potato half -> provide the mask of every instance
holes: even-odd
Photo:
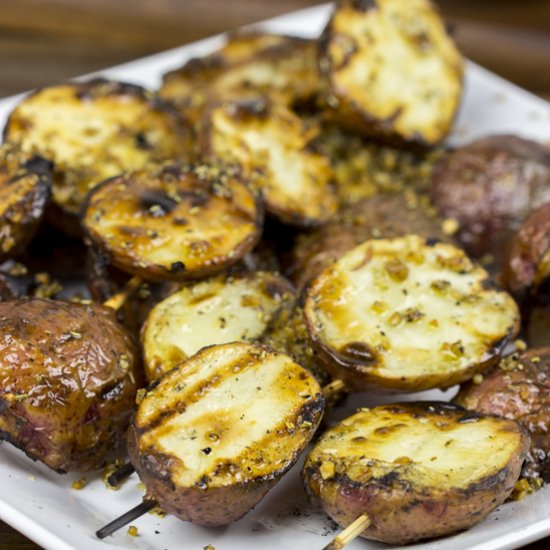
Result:
[[[324,403],[319,385],[311,375],[287,356],[260,346],[242,343],[232,343],[205,348],[155,382],[141,402],[129,431],[129,450],[130,458],[149,494],[153,496],[164,510],[192,523],[212,526],[228,524],[238,519],[254,507],[294,463],[311,438],[321,419]]]
[[[328,94],[326,101],[336,120],[367,135],[373,135],[389,140],[431,146],[440,142],[450,130],[461,98],[463,71],[463,59],[446,30],[444,23],[433,5],[428,0],[340,0],[321,39],[320,70],[327,82]]]
[[[106,455],[120,443],[134,408],[136,392],[142,383],[141,359],[137,344],[128,332],[118,323],[112,310],[97,304],[85,305],[38,299],[19,299],[0,303],[0,437],[20,448],[32,459],[39,460],[56,471],[91,471],[102,467],[106,461]]]
[[[282,35],[254,33],[233,35],[226,45],[219,50],[207,56],[192,59],[180,68],[165,74],[159,94],[173,103],[192,121],[197,121],[206,104],[212,101],[241,98],[250,94],[268,97],[279,103],[289,106],[307,102],[316,95],[318,88],[317,54],[318,50],[317,41]]]
[[[199,148],[203,154],[219,159],[228,164],[236,164],[262,193],[267,211],[286,223],[301,226],[315,226],[326,222],[336,213],[338,202],[332,183],[332,172],[329,159],[314,149],[311,143],[320,129],[313,127],[307,127],[298,116],[285,107],[265,100],[257,99],[228,102],[211,107],[202,118],[199,134]]]
[[[276,313],[285,303],[294,300],[294,289],[288,281],[277,274],[265,272],[257,272],[243,275],[224,275],[203,281],[188,284],[159,303],[151,310],[143,327],[141,336],[146,373],[149,380],[154,380],[205,346],[236,341],[251,342],[260,340]]]
[[[445,388],[472,377],[497,361],[505,344],[517,334],[519,322],[518,307],[508,293],[493,288],[485,270],[475,264],[459,249],[452,245],[411,235],[401,238],[367,241],[357,246],[320,274],[311,284],[307,292],[305,312],[309,332],[320,361],[335,378],[339,378],[352,387],[363,390],[376,386],[400,390],[416,391],[437,387]]]
[[[141,171],[107,180],[91,192],[84,213],[83,224],[90,238],[106,255],[115,267],[148,280],[187,280],[214,274],[234,264],[254,247],[260,236],[263,222],[263,211],[257,197],[236,177],[213,166],[184,167],[167,165],[160,168]]]
[[[53,200],[63,213],[73,217],[79,214],[88,191],[102,180],[126,171],[141,169],[150,163],[185,158],[189,147],[187,132],[178,114],[154,95],[139,86],[100,79],[85,82],[67,84],[41,89],[26,97],[9,116],[4,132],[5,141],[19,144],[24,151],[36,153],[54,162],[53,181]],[[57,217],[51,216],[54,222],[61,222]]]
[[[22,153],[18,148],[9,144],[0,145],[0,262],[22,251],[31,240],[39,226],[49,199],[51,190],[51,163],[39,157]]]
[[[389,405],[361,410],[325,433],[306,459],[303,470],[303,478],[306,490],[337,523],[346,526],[365,513],[373,523],[360,536],[392,544],[404,544],[423,539],[447,535],[474,525],[503,503],[513,490],[529,445],[529,439],[524,430],[514,421],[470,412],[448,403],[426,402]]]

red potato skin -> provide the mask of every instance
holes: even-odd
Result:
[[[254,482],[242,483],[229,487],[208,487],[208,485],[191,487],[178,487],[172,482],[170,473],[174,458],[153,454],[139,455],[136,428],[131,424],[128,434],[128,451],[130,459],[147,490],[147,495],[152,495],[164,511],[173,515],[184,521],[189,521],[195,524],[213,527],[226,525],[239,519],[254,507],[280,479],[284,472],[269,479],[259,479]]]
[[[113,311],[100,305],[81,305],[41,299],[20,299],[0,303],[0,439],[6,439],[23,450],[30,458],[41,461],[56,471],[92,471],[104,465],[106,453],[120,443],[135,404],[135,395],[143,380],[139,352],[135,341],[117,322]]]
[[[550,347],[528,350],[517,357],[510,356],[506,358],[486,375],[481,383],[477,385],[470,382],[463,385],[455,400],[458,404],[481,413],[494,414],[515,420],[525,427],[531,437],[531,445],[522,474],[527,477],[542,477],[546,480],[550,479]]]
[[[345,478],[327,487],[320,488],[322,484],[326,484],[318,472],[309,472],[306,486],[308,493],[319,494],[322,490],[324,511],[343,526],[349,525],[362,514],[367,514],[374,524],[363,532],[362,537],[390,544],[406,544],[420,540],[433,538],[470,528],[498,507],[512,491],[519,475],[523,456],[516,459],[512,465],[497,476],[486,479],[477,486],[473,486],[466,491],[457,491],[450,492],[434,490],[425,495],[412,491],[408,483],[402,483],[398,480],[381,481],[378,485],[363,485]],[[472,500],[477,502],[472,512]]]
[[[336,220],[310,233],[300,237],[292,252],[287,272],[299,289],[303,287],[324,269],[363,241],[374,238],[387,238],[400,237],[410,233],[443,241],[450,241],[449,236],[443,233],[440,219],[429,217],[421,205],[410,206],[403,194],[378,194],[343,209]]]
[[[302,478],[308,496],[340,525],[347,526],[363,514],[367,514],[372,523],[360,536],[390,544],[405,544],[446,535],[469,528],[480,521],[504,502],[515,486],[529,445],[529,439],[523,429],[516,426],[522,432],[521,445],[513,459],[507,466],[496,473],[470,485],[467,489],[441,489],[437,487],[416,487],[407,479],[402,479],[398,470],[373,481],[367,472],[364,483],[359,479],[350,479],[343,474],[329,479],[323,479],[319,465],[306,462]],[[476,417],[456,406],[457,416],[464,415],[464,422]],[[454,406],[448,403],[443,403],[439,405],[445,412]],[[428,402],[395,406],[435,405]]]
[[[531,213],[511,240],[503,262],[502,273],[502,283],[513,295],[520,299],[528,292],[536,292],[538,288],[547,278],[550,274],[550,264],[546,256],[550,249],[550,203],[546,203]]]
[[[550,201],[550,149],[539,143],[510,135],[496,135],[478,140],[464,147],[458,148],[441,161],[434,171],[431,198],[442,216],[455,219],[459,222],[458,240],[471,255],[478,256],[489,253],[498,257],[502,256],[506,242],[532,210]]]

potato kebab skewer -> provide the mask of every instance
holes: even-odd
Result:
[[[392,544],[405,544],[428,538],[443,536],[470,527],[484,518],[506,500],[514,488],[529,446],[529,437],[521,426],[512,420],[471,412],[452,404],[441,402],[422,402],[394,404],[361,410],[325,433],[306,458],[302,472],[303,481],[307,492],[337,523],[349,527],[323,550],[342,549],[353,537],[360,536]]]
[[[183,520],[202,525],[225,525],[238,519],[256,505],[294,463],[313,435],[323,415],[324,401],[319,385],[313,376],[287,356],[259,345],[232,343],[204,348],[153,383],[139,405],[128,434],[128,447],[131,460],[148,492],[143,504],[98,531],[96,536],[104,538],[156,504]]]
[[[215,276],[208,279],[189,283],[157,304],[149,313],[141,331],[141,340],[144,358],[145,377],[152,382],[207,345],[222,344],[236,341],[247,342],[260,342],[278,311],[294,300],[294,289],[288,281],[275,273],[265,272]],[[107,478],[109,485],[116,487],[135,471],[130,463],[126,463]],[[123,291],[108,301],[119,302]]]

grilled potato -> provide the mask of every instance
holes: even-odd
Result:
[[[319,66],[329,92],[325,100],[335,120],[361,133],[400,143],[432,146],[442,141],[450,130],[460,102],[464,69],[462,57],[447,32],[444,24],[434,6],[427,0],[340,0],[321,39],[321,56]]]
[[[189,136],[181,118],[163,102],[139,86],[123,83],[97,79],[86,82],[66,84],[42,89],[30,95],[21,102],[10,115],[4,131],[5,140],[17,144],[26,152],[37,153],[54,162],[53,181],[53,200],[60,210],[75,223],[75,217],[79,215],[87,192],[101,181],[125,171],[141,169],[150,163],[185,158],[190,147]],[[49,216],[53,223],[59,225],[64,219],[58,215]]]
[[[433,202],[443,217],[454,219],[459,223],[457,238],[468,253],[477,256],[490,253],[500,258],[507,242],[532,210],[550,201],[550,149],[536,142],[513,136],[496,135],[478,140],[464,147],[459,148],[442,159],[435,171],[431,193]]]
[[[51,164],[40,157],[24,154],[16,147],[9,144],[0,146],[0,262],[22,251],[33,237],[39,225],[49,198],[51,189]]]
[[[119,443],[128,423],[142,379],[139,351],[136,344],[130,336],[116,321],[113,311],[100,305],[83,305],[42,299],[21,299],[0,303],[0,439],[6,439],[24,451],[31,459],[39,460],[56,471],[87,471],[99,468],[105,463],[105,455]]]
[[[550,383],[550,347],[528,350],[520,354],[513,354],[504,358],[477,384],[470,382],[463,385],[455,400],[458,404],[481,413],[498,415],[518,421],[528,432],[531,438],[530,451],[523,469],[523,475],[527,477],[543,477],[546,481],[550,480],[550,394],[548,390]]]
[[[150,281],[167,280],[186,280],[214,274],[231,266],[252,249],[260,237],[263,219],[263,211],[257,197],[236,177],[214,166],[181,167],[174,165],[166,165],[160,168],[141,171],[107,180],[90,193],[84,213],[83,224],[92,242],[102,250],[115,267]]]
[[[309,102],[318,92],[317,49],[317,41],[281,35],[249,33],[233,35],[225,46],[216,52],[205,57],[192,59],[180,68],[165,74],[159,94],[173,103],[192,121],[197,122],[202,111],[209,102],[259,95],[272,98],[275,102],[290,106]]]
[[[373,523],[360,536],[392,544],[406,544],[419,540],[447,535],[473,526],[503,503],[513,490],[529,445],[529,439],[524,430],[514,421],[470,412],[448,403],[426,402],[388,405],[362,410],[326,432],[307,457],[302,474],[306,490],[331,518],[345,527],[365,513]]]
[[[205,346],[236,341],[251,342],[260,340],[275,313],[287,302],[294,300],[294,288],[282,277],[273,273],[258,272],[241,275],[223,275],[207,280],[189,284],[156,305],[149,314],[142,331],[142,343],[147,378],[152,381]]]
[[[186,521],[208,526],[225,525],[238,519],[255,506],[294,463],[311,438],[320,421],[324,404],[319,385],[312,376],[286,356],[256,345],[233,343],[205,348],[162,377],[150,387],[131,425],[128,438],[130,458],[147,490],[158,502],[162,509]]]
[[[550,277],[550,203],[546,203],[531,213],[523,223],[517,232],[511,239],[504,256],[502,272],[502,283],[510,292],[520,299],[528,293],[535,294],[541,286]]]
[[[342,208],[335,220],[312,232],[299,236],[293,249],[287,272],[299,289],[345,253],[364,241],[373,238],[391,238],[412,234],[444,240],[450,239],[443,229],[441,220],[432,216],[413,192],[406,194],[379,194],[349,206]]]
[[[322,272],[309,286],[305,304],[305,315],[314,348],[322,365],[336,378],[340,378],[350,387],[365,390],[373,386],[409,391],[417,391],[435,387],[446,388],[472,377],[495,363],[507,342],[517,334],[519,322],[518,306],[507,293],[493,288],[486,272],[475,264],[459,249],[449,244],[430,241],[415,235],[389,240],[370,240],[359,245]]]
[[[314,226],[327,222],[337,211],[337,198],[331,185],[332,173],[328,158],[312,149],[312,141],[318,129],[306,127],[299,117],[285,107],[256,98],[219,104],[209,109],[202,120],[199,135],[199,147],[203,154],[240,166],[243,172],[262,193],[267,211],[285,223],[301,226]]]

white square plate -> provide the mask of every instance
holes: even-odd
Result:
[[[139,537],[128,536],[125,529],[103,541],[96,540],[94,531],[140,501],[142,492],[134,475],[119,492],[107,491],[99,475],[92,476],[84,489],[77,491],[70,488],[77,475],[61,476],[30,460],[11,446],[1,443],[0,451],[0,517],[48,550],[106,550],[109,546],[127,549],[175,550],[180,549],[200,550],[210,543],[218,550],[290,550],[321,549],[335,533],[333,524],[321,513],[307,503],[299,479],[299,470],[296,466],[255,509],[241,520],[225,528],[208,529],[182,522],[172,517],[161,518],[150,514],[134,522],[139,528]],[[449,143],[457,145],[491,133],[511,133],[550,143],[550,104],[469,62],[467,72],[464,102]],[[550,534],[550,485],[518,503],[507,503],[474,528],[454,536],[410,547],[425,550],[486,550],[516,548]],[[106,70],[97,74],[154,88],[159,85],[163,73],[179,66],[189,58],[206,54],[223,44],[225,38],[222,35]],[[330,6],[326,5],[300,11],[255,25],[265,30],[309,37],[318,36],[328,18]],[[350,414],[359,406],[375,404],[374,400],[366,396],[354,396],[343,410],[338,411],[338,417]],[[349,550],[389,549],[389,546],[357,539],[348,546]],[[7,115],[22,96],[0,100],[0,128]],[[449,399],[453,393],[433,391],[420,394],[423,399]],[[418,394],[405,398],[411,400],[418,398]]]

